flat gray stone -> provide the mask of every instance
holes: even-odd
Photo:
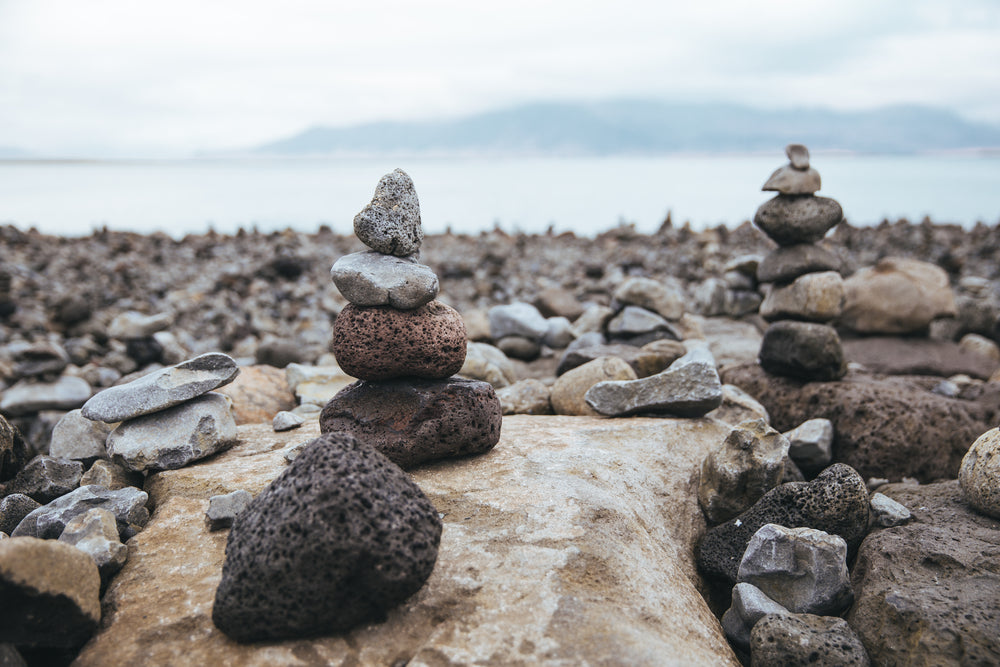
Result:
[[[128,383],[106,389],[97,394],[83,405],[82,414],[88,419],[110,423],[119,422],[164,410],[204,394],[233,381],[240,371],[236,363],[230,356],[220,353],[207,353],[173,366],[165,368]]]
[[[145,492],[133,487],[111,490],[95,485],[81,487],[29,513],[11,534],[12,537],[25,536],[47,539],[57,539],[72,519],[94,508],[102,508],[107,509],[114,514],[121,539],[126,540],[139,532],[149,519],[149,512],[145,505],[149,497]]]
[[[755,624],[766,615],[770,613],[776,614],[789,613],[784,607],[770,598],[757,587],[749,583],[742,582],[736,584],[732,592],[731,605],[724,614],[721,620],[722,627],[728,639],[734,644],[745,651],[749,649],[750,643],[750,634]]]
[[[134,311],[126,311],[115,317],[111,322],[108,328],[108,336],[120,340],[146,338],[171,326],[174,318],[171,313],[159,313],[152,315],[147,315]]]
[[[52,437],[49,448],[49,453],[52,457],[80,460],[107,458],[105,443],[111,430],[110,426],[105,422],[89,420],[84,417],[80,408],[69,412],[61,418],[52,431]]]
[[[412,255],[419,250],[423,237],[421,223],[419,201],[411,178],[401,169],[397,169],[380,179],[371,202],[354,217],[354,232],[365,245],[381,253],[403,257]]]
[[[63,376],[52,382],[47,382],[28,380],[21,380],[3,392],[0,401],[0,411],[5,415],[13,417],[48,410],[67,411],[81,407],[90,397],[92,387],[82,378],[71,376]]]
[[[631,337],[656,331],[668,331],[672,333],[673,329],[665,318],[658,314],[643,307],[628,305],[607,323],[607,330],[609,337],[613,338]]]
[[[419,263],[411,257],[399,257],[372,251],[344,255],[336,261],[331,269],[332,280],[343,296],[350,302],[359,306],[378,306],[385,305],[404,310],[415,309],[433,300],[439,292],[438,278],[428,266]]]
[[[251,504],[253,497],[251,493],[243,489],[239,489],[227,494],[213,496],[209,498],[209,505],[206,515],[210,530],[214,531],[228,528],[232,526],[235,518]]]
[[[809,419],[785,434],[789,441],[789,455],[799,466],[807,468],[819,468],[827,466],[832,460],[832,446],[834,438],[834,429],[831,421],[824,418]]]
[[[488,316],[490,327],[490,334],[493,340],[497,341],[509,336],[519,336],[540,342],[545,336],[548,330],[548,322],[534,305],[524,302],[516,302],[509,304],[495,306],[489,309]]]
[[[789,164],[774,171],[762,188],[763,191],[775,191],[785,194],[793,195],[812,194],[821,189],[821,179],[819,174],[813,167],[802,170],[796,169]]]
[[[68,354],[62,346],[50,341],[41,341],[31,344],[13,344],[6,347],[14,363],[13,375],[17,378],[39,377],[47,375],[59,376],[70,362]]]

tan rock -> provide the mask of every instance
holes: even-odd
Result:
[[[840,316],[843,309],[844,297],[844,281],[840,274],[834,271],[824,271],[802,275],[786,286],[775,286],[770,290],[760,306],[760,316],[769,321],[784,319],[796,319],[815,322],[829,322]]]
[[[472,309],[462,313],[462,318],[465,322],[468,340],[473,341],[490,341],[491,339],[488,315],[486,309]]]
[[[472,379],[480,380],[490,383],[496,390],[505,387],[518,380],[516,367],[506,355],[499,349],[487,343],[475,342],[469,342],[467,349],[467,354],[459,375]]]
[[[232,411],[237,425],[270,422],[277,412],[293,409],[296,405],[295,398],[287,383],[284,370],[267,365],[243,366],[233,382],[215,390],[232,398],[233,402]]]
[[[623,305],[635,305],[657,313],[669,320],[679,320],[685,312],[683,294],[678,290],[653,279],[640,277],[634,277],[628,279],[615,290],[613,297],[617,302]]]
[[[526,378],[495,392],[501,403],[503,415],[519,414],[540,415],[552,414],[552,409],[550,403],[550,388],[540,380],[533,378]]]
[[[974,508],[984,514],[1000,519],[1000,429],[995,428],[986,432],[974,442],[964,457],[959,472],[958,478],[966,501]]]
[[[550,401],[554,413],[562,415],[578,415],[599,416],[597,412],[586,403],[585,398],[586,392],[597,383],[608,380],[634,380],[639,377],[629,364],[619,357],[600,357],[568,371],[559,377],[551,388]]]
[[[227,533],[208,533],[203,516],[208,503],[203,480],[216,478],[223,486],[237,481],[251,492],[276,476],[284,464],[283,454],[304,436],[317,434],[314,424],[294,436],[272,433],[265,424],[241,427],[244,443],[210,461],[158,475],[173,480],[160,489],[158,509],[146,529],[130,541],[129,561],[105,595],[106,621],[98,635],[84,648],[75,664],[81,666],[115,664],[206,664],[251,665],[297,664],[366,665],[578,664],[663,665],[665,658],[679,665],[738,665],[715,618],[697,591],[693,549],[705,526],[696,499],[696,469],[706,448],[724,437],[729,428],[712,420],[633,419],[612,421],[588,418],[514,416],[505,418],[501,443],[487,455],[419,468],[412,476],[443,516],[444,528],[436,569],[423,589],[389,614],[385,622],[362,627],[342,636],[241,646],[229,640],[211,624],[211,604],[220,576]]]
[[[534,299],[533,304],[545,317],[563,316],[572,322],[583,313],[583,307],[572,292],[560,287],[548,287],[541,290]]]
[[[960,348],[966,351],[983,356],[995,362],[1000,361],[1000,348],[993,340],[978,334],[970,333],[965,335],[960,339],[959,344]]]
[[[873,267],[861,269],[844,281],[845,299],[843,311],[839,323],[857,332],[894,334],[922,331],[937,317],[955,317],[957,310],[947,273],[934,264],[905,258],[884,258]]]

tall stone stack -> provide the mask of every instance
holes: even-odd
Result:
[[[353,219],[356,236],[372,250],[342,256],[331,268],[332,281],[349,302],[338,316],[334,328],[332,350],[343,371],[360,380],[345,388],[328,403],[320,415],[321,432],[348,432],[371,445],[404,469],[438,458],[486,452],[499,441],[502,412],[500,402],[489,383],[454,377],[465,361],[467,342],[465,323],[457,311],[437,300],[439,279],[429,267],[419,263],[419,249],[423,239],[418,198],[411,178],[399,168],[380,179],[372,201]]]
[[[775,170],[761,190],[778,192],[776,196],[759,207],[753,222],[780,246],[767,255],[758,265],[757,281],[765,286],[766,296],[760,308],[760,315],[770,323],[764,335],[759,355],[760,364],[768,373],[808,380],[830,381],[841,378],[847,371],[839,335],[830,323],[840,317],[844,301],[844,282],[838,270],[840,265],[838,258],[816,243],[844,218],[841,207],[835,199],[814,196],[821,186],[820,174],[810,166],[808,149],[800,144],[790,144],[785,149],[791,163]]]

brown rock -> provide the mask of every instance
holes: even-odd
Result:
[[[620,357],[606,356],[600,357],[568,371],[557,379],[551,390],[550,400],[554,413],[562,415],[578,415],[599,416],[597,412],[587,404],[584,397],[587,391],[597,383],[609,380],[636,380],[638,376],[630,365]]]
[[[924,331],[936,317],[956,316],[957,310],[947,273],[935,265],[921,261],[903,258],[884,258],[874,266],[857,271],[844,281],[845,298],[843,311],[839,321],[841,325],[860,333],[894,334]]]
[[[535,298],[533,304],[545,318],[563,316],[573,322],[583,313],[583,307],[572,292],[560,287],[550,287],[541,290]]]
[[[241,372],[232,383],[215,390],[232,398],[232,411],[237,425],[252,423],[270,423],[276,413],[293,409],[296,404],[295,397],[288,385],[285,370],[269,365],[254,365],[241,368]]]
[[[385,380],[402,377],[416,377],[432,379],[443,379],[455,374],[461,369],[465,358],[467,341],[465,325],[458,312],[439,301],[432,302],[411,311],[402,311],[387,307],[358,307],[348,303],[338,316],[334,328],[332,350],[344,372],[352,376],[371,381]]]

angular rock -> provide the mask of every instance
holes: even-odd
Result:
[[[88,419],[110,423],[119,422],[161,411],[193,399],[233,381],[240,371],[232,357],[219,353],[207,353],[181,363],[144,376],[131,382],[106,389],[97,394],[83,405],[82,414]]]
[[[38,502],[44,504],[68,493],[79,486],[83,472],[83,464],[78,461],[56,458],[46,455],[39,455],[32,459],[4,489],[4,493],[18,493],[26,495]]]
[[[138,339],[150,337],[154,334],[170,327],[174,319],[172,314],[166,312],[153,315],[147,315],[134,311],[125,311],[114,318],[108,328],[107,335],[111,338],[122,340]]]
[[[468,378],[487,382],[496,389],[507,386],[517,380],[517,371],[510,359],[499,349],[487,343],[469,342],[467,348],[467,352],[465,360],[459,374]]]
[[[497,391],[496,394],[501,404],[503,415],[516,414],[543,415],[552,413],[552,408],[550,402],[550,389],[542,381],[532,378],[527,378]]]
[[[59,458],[82,460],[90,460],[107,457],[105,443],[111,430],[110,426],[103,422],[90,420],[83,417],[81,410],[77,409],[66,413],[56,425],[52,432],[52,437],[49,448],[49,454],[54,457]]]
[[[629,305],[607,322],[607,332],[610,339],[630,339],[636,336],[657,332],[665,332],[668,337],[676,338],[674,330],[666,319],[656,313],[638,306]]]
[[[870,499],[871,519],[872,526],[887,528],[903,525],[911,519],[911,513],[905,506],[879,492],[872,494]]]
[[[146,506],[148,496],[145,492],[133,487],[111,490],[94,485],[79,488],[29,513],[11,534],[11,537],[26,536],[47,539],[57,539],[69,522],[74,518],[94,508],[103,508],[112,512],[116,519],[121,539],[126,540],[139,532],[149,519],[149,512]]]
[[[282,411],[277,413],[272,421],[272,426],[275,431],[285,431],[294,429],[302,426],[304,420],[301,416],[291,412],[286,411]]]
[[[731,605],[721,618],[721,623],[728,639],[735,645],[745,651],[749,650],[750,640],[750,634],[755,624],[767,614],[775,614],[790,613],[787,609],[767,596],[764,592],[750,583],[740,582],[733,587]]]
[[[819,667],[867,667],[871,664],[862,642],[852,628],[841,618],[808,614],[769,614],[758,621],[751,633],[750,643],[752,660],[751,667],[770,667],[776,665],[815,665]]]
[[[110,434],[106,444],[108,455],[117,463],[135,471],[178,468],[227,448],[234,443],[236,436],[236,425],[230,409],[231,398],[210,392],[186,402],[153,414],[141,416],[121,423]]]
[[[993,518],[1000,519],[1000,428],[993,428],[982,435],[972,444],[962,461],[958,477],[965,499],[973,508]]]
[[[860,269],[844,281],[845,296],[844,307],[839,322],[842,326],[865,334],[894,334],[924,331],[936,317],[955,317],[957,311],[947,272],[931,263],[906,258],[890,257],[879,260],[875,266]]]
[[[91,557],[98,569],[103,589],[114,575],[122,568],[127,558],[127,548],[120,542],[115,516],[105,508],[94,508],[72,519],[66,526],[59,537],[59,541],[75,547]]]
[[[21,380],[0,394],[0,412],[11,417],[29,414],[47,410],[71,410],[81,407],[90,397],[92,387],[82,378],[71,376],[62,376],[52,382]]]
[[[756,277],[759,283],[788,283],[803,275],[815,272],[835,271],[839,273],[841,269],[841,261],[838,257],[822,246],[810,243],[778,247],[767,254],[757,267]]]
[[[739,423],[725,439],[712,449],[705,458],[701,466],[698,495],[699,503],[709,522],[714,524],[729,520],[748,509],[767,492],[779,485],[784,473],[784,462],[788,452],[788,440],[761,419]]]
[[[633,305],[656,313],[669,320],[679,320],[685,312],[683,294],[656,280],[640,277],[631,277],[624,282],[613,292],[613,300],[623,306]]]
[[[380,454],[343,433],[325,435],[309,444],[281,475],[241,513],[229,534],[221,582],[217,590],[212,615],[215,625],[238,642],[307,637],[346,631],[362,623],[384,619],[387,611],[418,591],[430,575],[436,561],[442,526],[437,510],[409,478]]]
[[[593,386],[585,395],[586,402],[599,413],[610,416],[625,416],[640,413],[657,413],[688,417],[699,417],[718,407],[722,400],[722,388],[713,358],[706,348],[696,348],[674,362],[665,371],[649,377],[630,381],[605,381]]]
[[[647,377],[661,372],[686,353],[686,348],[678,341],[662,340],[640,347],[620,343],[612,344],[585,345],[567,348],[561,359],[556,372],[559,376],[575,368],[604,357],[616,357],[626,362],[635,372],[636,377]]]
[[[832,447],[834,436],[833,424],[826,418],[809,419],[785,434],[789,442],[788,454],[797,465],[810,469],[826,467],[832,460]]]
[[[205,516],[211,531],[230,528],[238,516],[250,506],[254,496],[242,488],[227,494],[212,496],[209,500],[209,505]]]
[[[297,403],[285,375],[293,364],[289,364],[284,370],[268,365],[241,366],[239,375],[230,383],[214,391],[229,396],[233,401],[233,415],[237,425],[252,423],[265,423],[271,420],[277,412],[293,409]]]
[[[489,309],[488,314],[490,326],[490,334],[495,342],[507,336],[520,336],[540,342],[548,331],[548,322],[535,306],[525,302],[515,302],[510,304],[495,306]]]
[[[753,222],[773,240],[781,246],[788,246],[805,243],[814,243],[822,239],[830,229],[837,225],[843,218],[843,212],[838,202],[829,198],[806,195],[788,195],[780,194],[758,207]]]
[[[554,413],[561,415],[584,415],[595,416],[599,414],[586,403],[585,396],[588,390],[599,382],[608,381],[625,381],[638,379],[635,371],[625,360],[615,356],[608,356],[597,358],[567,371],[558,378],[551,388],[550,401]]]
[[[829,325],[794,321],[779,321],[770,325],[764,334],[759,353],[759,364],[770,374],[812,380],[836,380],[846,375],[846,365],[840,339],[835,329]]]
[[[62,346],[50,341],[41,341],[16,350],[12,357],[15,364],[14,369],[14,376],[20,378],[30,378],[48,376],[56,377],[60,375],[70,362],[68,354]]]
[[[354,232],[361,241],[370,248],[381,253],[403,257],[412,255],[419,250],[423,238],[419,202],[412,180],[402,169],[397,169],[382,177],[377,185],[371,202],[353,218]]]
[[[433,301],[414,310],[402,311],[387,307],[359,307],[349,304],[342,309],[335,322],[332,349],[339,365],[350,376],[371,381],[405,377],[437,379],[449,377],[460,370],[465,359],[467,342],[464,322],[457,311],[438,301]]]
[[[801,527],[812,528],[842,537],[847,544],[849,556],[854,553],[867,531],[869,519],[869,504],[867,487],[860,475],[848,466],[838,463],[829,467],[812,481],[785,483],[769,491],[752,507],[738,517],[707,531],[699,546],[697,561],[698,568],[706,576],[736,583],[739,564],[752,536],[765,524],[772,523],[791,528]]]
[[[486,453],[499,441],[502,415],[501,403],[489,383],[458,378],[441,381],[407,379],[374,383],[361,381],[349,386],[327,404],[320,417],[321,432],[326,433],[349,433],[377,450],[405,470],[436,459]]]
[[[337,288],[348,301],[358,306],[389,306],[404,310],[410,310],[421,306],[435,299],[439,291],[438,278],[428,266],[420,264],[413,257],[399,257],[374,251],[368,251],[341,256],[331,268],[331,277]]]
[[[110,490],[114,490],[132,486],[141,488],[143,484],[143,478],[141,474],[130,470],[116,463],[106,459],[97,459],[83,475],[80,481],[80,486],[98,485]]]
[[[844,298],[843,280],[838,272],[826,271],[802,275],[786,286],[776,286],[769,291],[760,306],[760,315],[766,320],[792,319],[817,322],[829,322],[839,317],[842,311]]]
[[[796,169],[789,164],[774,171],[762,187],[762,191],[776,191],[786,195],[811,195],[821,189],[821,179],[819,173],[811,167],[804,170]]]
[[[853,597],[846,560],[848,547],[842,537],[811,528],[789,528],[774,524],[765,524],[753,536],[747,546],[737,571],[737,581],[752,584],[773,600],[793,613],[811,613],[830,616],[838,615],[852,604]]]
[[[14,478],[28,460],[27,447],[19,430],[11,425],[4,416],[0,414],[0,482],[4,482]]]
[[[0,540],[0,588],[3,592],[4,605],[0,605],[0,641],[35,647],[80,647],[93,634],[101,617],[99,594],[100,582],[97,567],[87,554],[60,541],[22,538]]]
[[[766,423],[771,422],[767,411],[762,404],[740,388],[731,384],[722,384],[722,402],[719,407],[707,413],[706,417],[714,418],[735,426],[741,422],[748,420],[762,420]]]
[[[33,511],[41,506],[41,504],[28,496],[20,493],[12,493],[0,499],[0,532],[10,535],[24,518]]]

